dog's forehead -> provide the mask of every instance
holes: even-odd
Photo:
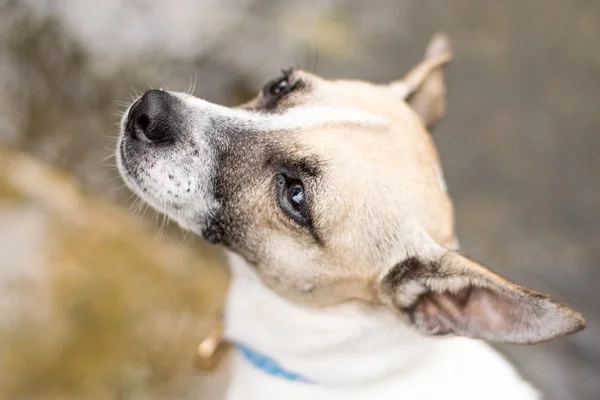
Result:
[[[326,159],[351,169],[357,168],[363,171],[360,175],[367,176],[372,172],[383,176],[389,171],[399,178],[404,174],[413,175],[410,179],[414,182],[419,179],[429,180],[428,170],[436,170],[440,167],[437,152],[430,135],[420,119],[404,101],[398,98],[387,85],[379,85],[364,81],[354,80],[326,80],[303,72],[302,79],[310,79],[311,90],[300,94],[301,100],[297,100],[296,104],[284,112],[290,116],[303,114],[306,128],[300,130],[297,139],[307,150],[323,155]],[[311,120],[319,123],[311,124]]]
[[[390,220],[399,219],[407,221],[407,216],[440,243],[448,243],[452,237],[452,209],[445,189],[437,152],[431,136],[420,119],[404,101],[398,98],[388,86],[355,80],[327,80],[308,75],[310,90],[300,94],[302,98],[284,112],[292,115],[299,110],[336,110],[349,118],[347,122],[309,124],[294,135],[299,147],[309,157],[315,157],[321,161],[324,185],[319,190],[320,201],[316,203],[317,212],[321,214],[320,220],[331,227],[331,236],[342,235],[341,231],[351,229],[346,224],[354,225],[362,221],[373,230],[373,220],[378,220],[382,213],[387,214]],[[340,196],[344,197],[342,201],[333,201]],[[378,231],[377,236],[386,235]],[[375,218],[369,222],[369,217]]]
[[[299,105],[326,105],[332,107],[348,108],[370,112],[383,117],[393,117],[399,113],[406,111],[406,103],[398,97],[388,85],[382,85],[360,80],[339,79],[333,80],[328,80],[315,75],[300,70],[296,74],[297,78],[303,80],[310,89],[299,93],[300,100],[296,103]]]

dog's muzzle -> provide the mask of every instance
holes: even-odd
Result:
[[[121,124],[121,135],[118,145],[117,164],[128,186],[156,209],[167,214],[185,228],[199,233],[209,224],[208,217],[214,213],[220,204],[214,197],[214,181],[217,170],[216,158],[219,150],[215,144],[220,134],[211,128],[210,120],[207,116],[208,103],[195,104],[191,96],[187,98],[180,94],[157,90],[148,90],[131,106]]]

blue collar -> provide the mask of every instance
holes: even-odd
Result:
[[[242,344],[238,343],[235,346],[244,357],[248,361],[254,366],[260,370],[270,375],[284,379],[289,381],[307,383],[314,383],[314,382],[296,373],[287,370],[278,364],[275,360]]]

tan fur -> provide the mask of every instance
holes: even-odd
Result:
[[[431,128],[438,121],[443,117],[446,111],[446,89],[443,70],[445,66],[452,58],[452,52],[449,41],[445,35],[441,34],[436,34],[430,42],[426,51],[424,60],[405,75],[403,79],[391,84],[392,89],[401,97],[407,100],[413,109],[421,118],[427,126]]]
[[[327,80],[303,71],[290,72],[291,84],[301,83],[301,89],[290,92],[275,105],[267,107],[264,92],[236,110],[196,103],[189,95],[175,94],[178,100],[190,109],[202,108],[201,118],[209,109],[218,129],[221,121],[244,120],[235,130],[248,130],[255,133],[227,137],[225,163],[218,172],[221,190],[228,193],[226,225],[232,236],[227,242],[228,246],[252,264],[263,281],[282,296],[300,304],[319,307],[356,300],[387,304],[403,313],[423,299],[484,283],[498,293],[518,293],[523,301],[535,302],[535,296],[497,277],[478,264],[452,263],[452,269],[436,260],[455,245],[453,207],[444,185],[437,152],[428,129],[443,115],[446,107],[443,67],[452,57],[446,37],[438,35],[431,42],[423,61],[408,73],[403,80],[381,85],[355,80]],[[274,178],[279,157],[285,160],[313,159],[320,171],[317,178],[303,180],[314,223],[314,231],[301,227],[285,214],[274,199]],[[416,279],[401,282],[385,278],[394,272],[394,267],[413,256],[433,263],[427,281]],[[548,303],[548,310],[558,311],[567,321],[547,331],[555,336],[581,329],[584,323],[580,315],[554,303]],[[169,171],[183,170],[182,176],[188,173],[187,164],[208,162],[190,157],[183,163],[175,163]],[[160,205],[186,228],[195,221],[181,217],[179,209],[170,210],[168,205]],[[521,341],[545,340],[550,333],[535,336],[535,332]],[[207,134],[192,125],[192,141]],[[543,318],[542,323],[531,330],[543,330]],[[154,182],[165,177],[159,175],[152,178]],[[389,287],[381,291],[382,280]],[[156,191],[157,187],[148,187],[146,191]],[[442,307],[434,311],[448,311]]]
[[[309,156],[316,154],[327,162],[323,179],[313,196],[319,200],[314,203],[320,230],[324,233],[324,247],[314,246],[309,241],[300,246],[285,220],[282,224],[272,213],[270,199],[264,198],[252,208],[254,213],[264,210],[263,224],[270,225],[269,234],[257,239],[269,244],[271,254],[262,255],[266,261],[259,264],[259,273],[270,285],[287,298],[314,305],[328,305],[354,299],[377,301],[372,290],[381,274],[419,247],[422,234],[444,246],[451,246],[454,238],[453,208],[450,199],[438,180],[439,158],[431,137],[419,116],[396,92],[394,85],[387,86],[352,80],[327,81],[309,73],[297,71],[298,77],[311,87],[308,98],[296,97],[290,101],[296,107],[304,105],[365,110],[387,120],[387,126],[367,129],[352,125],[332,125],[301,132],[294,139],[294,148]],[[432,63],[426,58],[418,74],[409,73],[411,92],[416,91],[434,70],[450,59],[446,54]],[[247,194],[249,203],[258,197],[264,188]],[[296,267],[280,269],[294,263],[301,260]],[[285,249],[281,255],[277,249]]]

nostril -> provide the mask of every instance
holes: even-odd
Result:
[[[144,141],[149,142],[151,141],[147,134],[148,128],[150,121],[149,117],[145,114],[132,113],[134,114],[129,116],[129,120],[127,126],[127,130],[130,135],[135,139]]]
[[[136,121],[137,126],[143,131],[146,131],[147,128],[149,123],[149,119],[147,115],[146,114],[142,114],[144,115],[139,116]]]
[[[148,135],[148,127],[150,123],[149,117],[145,114],[141,114],[143,115],[136,116],[133,122],[133,132],[136,138],[149,142],[151,141]]]

